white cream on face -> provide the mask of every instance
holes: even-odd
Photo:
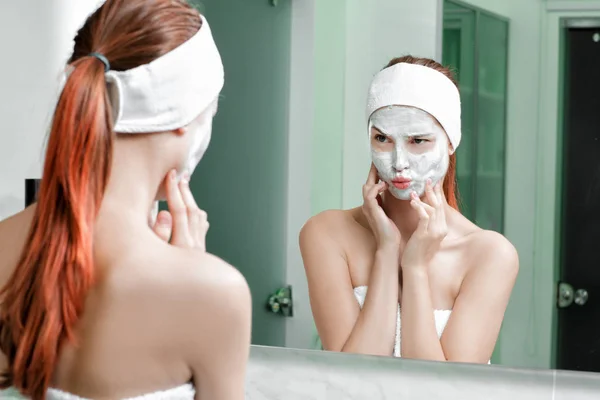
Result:
[[[419,196],[424,195],[426,180],[431,179],[433,185],[443,180],[449,166],[449,142],[445,132],[428,113],[416,108],[400,106],[388,106],[374,112],[370,118],[369,129],[372,160],[378,171],[380,179],[389,184],[389,190],[395,198],[408,201],[413,190]],[[396,178],[404,178],[410,180],[406,188],[397,188],[392,181]],[[380,132],[372,132],[374,127]]]
[[[179,179],[186,173],[192,175],[200,161],[203,157],[210,143],[212,131],[212,123],[217,107],[217,100],[216,100],[191,123],[187,127],[187,133],[190,137],[190,142],[187,157],[182,170],[179,174]]]
[[[152,227],[154,226],[157,220],[157,216],[159,212],[159,203],[158,201],[154,201],[151,207],[149,215],[149,226]]]

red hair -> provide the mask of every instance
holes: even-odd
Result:
[[[449,205],[459,211],[459,196],[456,175],[456,153],[454,152],[450,157],[448,170],[444,179],[443,186],[443,190],[446,198]],[[454,84],[458,89],[458,84],[451,70],[450,69],[431,59],[427,58],[414,57],[409,55],[406,56],[398,57],[391,60],[384,69],[400,63],[406,63],[419,65],[431,68],[443,74],[454,83]]]
[[[13,386],[26,396],[35,399],[44,399],[55,369],[60,351],[66,340],[75,343],[75,328],[83,312],[86,294],[94,283],[93,235],[95,222],[111,171],[113,139],[113,118],[106,86],[103,62],[88,55],[94,51],[103,54],[109,61],[113,70],[126,70],[148,63],[175,48],[193,36],[201,26],[200,14],[183,0],[107,0],[86,22],[76,36],[73,55],[69,62],[72,69],[56,106],[51,127],[37,204],[26,243],[15,271],[0,293],[2,308],[0,312],[0,350],[8,357],[8,368],[0,375],[0,389]]]

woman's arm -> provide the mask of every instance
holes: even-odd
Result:
[[[489,231],[477,233],[478,237],[473,245],[473,268],[465,276],[451,316],[440,341],[437,336],[427,274],[421,269],[413,269],[403,273],[404,283],[402,297],[402,356],[407,358],[474,363],[487,363],[493,352],[519,267],[518,256],[513,246],[502,235]]]
[[[519,268],[519,263],[517,251],[511,243],[501,235],[495,232],[486,231],[479,233],[475,245],[477,249],[474,253],[472,270],[466,275],[454,306],[454,310],[441,340],[446,358],[450,361],[480,363],[487,363],[490,359],[496,343],[504,316],[517,276]]]
[[[518,271],[518,256],[513,246],[500,234],[489,231],[482,231],[474,235],[469,244],[469,262],[471,266],[463,281],[450,318],[441,339],[438,340],[428,278],[428,266],[448,231],[445,214],[445,203],[439,183],[433,189],[429,181],[426,186],[426,203],[412,193],[411,207],[419,214],[419,225],[407,243],[401,260],[403,275],[402,312],[402,356],[409,358],[485,363],[489,360],[493,351],[508,302]]]
[[[391,355],[393,350],[396,321],[398,290],[398,249],[391,247],[382,247],[376,251],[369,281],[369,287],[362,311],[354,295],[348,264],[338,242],[328,233],[338,225],[335,215],[325,212],[310,219],[303,228],[300,234],[300,246],[309,288],[310,299],[313,315],[323,346],[325,350],[376,355]]]
[[[183,337],[181,350],[191,369],[196,390],[196,400],[216,399],[225,400],[243,400],[245,396],[245,385],[246,371],[250,348],[251,334],[251,297],[249,288],[243,276],[231,266],[214,256],[204,253],[196,259],[197,279],[192,275],[188,277],[189,283],[187,293],[181,293],[181,307],[186,307],[185,318],[177,328]]]
[[[436,361],[446,361],[445,354],[437,334],[428,276],[425,268],[403,270],[403,281],[401,315],[402,324],[401,341],[401,354],[402,358],[420,359]]]

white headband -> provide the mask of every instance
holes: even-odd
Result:
[[[114,113],[114,131],[120,133],[145,133],[166,131],[180,128],[189,124],[214,102],[224,85],[224,71],[220,55],[214,42],[208,22],[202,15],[202,26],[194,36],[176,48],[150,63],[125,71],[116,71],[110,70],[105,74],[109,96]],[[66,75],[72,70],[67,68]]]
[[[202,26],[192,38],[168,53],[148,64],[125,71],[109,71],[106,75],[111,100],[115,113],[114,131],[120,133],[141,133],[165,131],[182,127],[190,123],[216,99],[224,84],[224,72],[221,58],[212,36],[207,20],[202,16]]]
[[[369,88],[366,111],[366,116],[369,126],[372,114],[379,109],[388,106],[411,106],[420,109],[435,117],[445,131],[455,152],[461,140],[461,107],[459,91],[452,81],[440,72],[428,67],[406,63],[398,63],[379,72],[373,79]]]

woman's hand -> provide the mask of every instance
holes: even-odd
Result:
[[[389,188],[386,182],[379,182],[377,171],[374,165],[372,164],[366,183],[363,187],[363,203],[362,210],[373,232],[376,239],[378,249],[385,248],[393,249],[399,252],[400,241],[401,237],[398,229],[394,222],[386,215],[382,207],[382,199],[380,193]]]
[[[189,176],[184,176],[178,185],[176,170],[170,172],[165,181],[168,207],[169,211],[160,211],[153,229],[156,234],[162,239],[175,246],[187,248],[192,248],[206,251],[205,239],[209,226],[206,212],[200,209],[196,203],[189,187]]]
[[[405,246],[401,261],[401,265],[403,269],[426,269],[440,247],[442,240],[446,237],[448,230],[446,221],[443,197],[441,190],[441,183],[436,184],[435,188],[432,188],[431,181],[428,181],[426,185],[426,201],[421,201],[415,192],[412,193],[411,207],[418,213],[419,221],[417,228]]]

